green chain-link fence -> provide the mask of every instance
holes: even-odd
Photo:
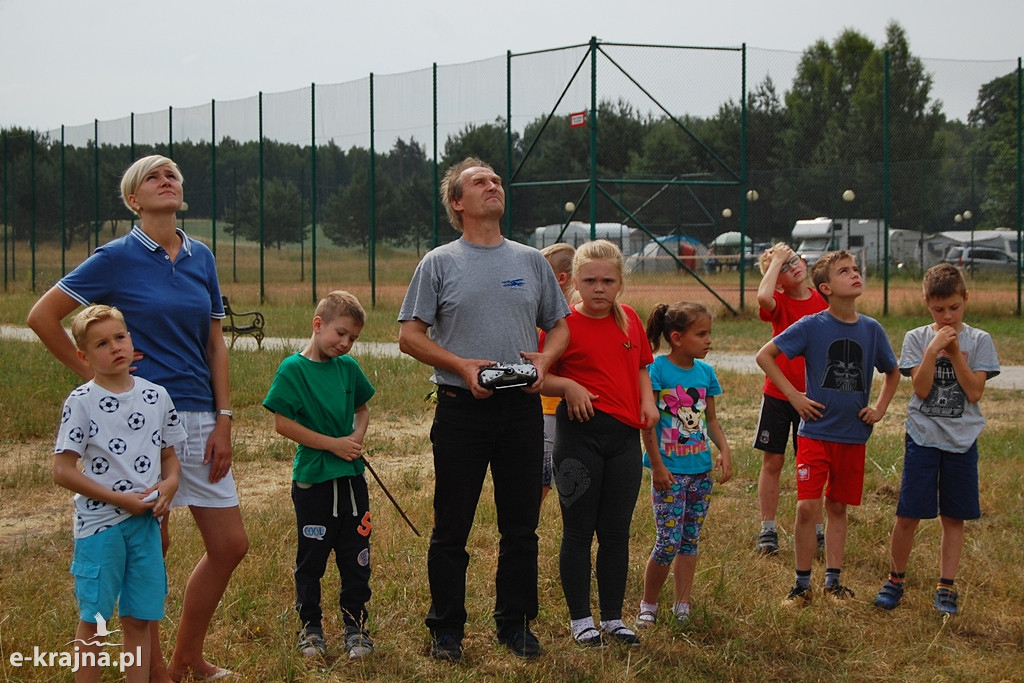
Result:
[[[384,267],[392,260],[456,238],[436,200],[437,179],[447,165],[469,155],[483,157],[507,178],[509,237],[536,245],[604,236],[618,240],[627,256],[629,301],[643,310],[663,299],[700,299],[733,313],[752,309],[759,275],[753,262],[764,245],[782,240],[800,246],[793,233],[797,221],[825,217],[827,246],[846,246],[859,254],[881,309],[915,300],[922,270],[957,248],[979,286],[1001,294],[1005,313],[1021,312],[1021,62],[960,62],[914,58],[899,27],[891,27],[886,45],[876,46],[852,31],[799,53],[739,47],[651,46],[598,41],[366,79],[145,114],[42,132],[13,129],[2,132],[0,179],[5,291],[43,290],[85,258],[94,247],[130,230],[131,218],[118,197],[119,176],[134,159],[153,152],[174,157],[186,176],[183,228],[215,248],[224,284],[261,300],[279,288],[307,290],[311,300],[336,287],[368,287],[374,304],[380,287],[402,284],[409,274]],[[1002,273],[981,260],[981,246],[1007,257]],[[366,265],[356,273],[344,253]]]

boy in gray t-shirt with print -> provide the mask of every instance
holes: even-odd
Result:
[[[999,374],[1000,366],[990,334],[963,323],[968,294],[962,273],[951,264],[939,264],[926,271],[923,282],[924,299],[934,322],[906,332],[899,365],[901,373],[912,378],[914,392],[907,409],[905,459],[895,525],[891,535],[890,576],[877,595],[873,605],[890,611],[902,600],[906,570],[919,520],[940,517],[942,526],[939,579],[933,602],[936,611],[955,615],[958,610],[954,582],[964,542],[964,520],[980,518],[977,438],[986,423],[979,406],[987,379]]]

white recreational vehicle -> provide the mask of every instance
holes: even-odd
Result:
[[[854,253],[862,269],[880,270],[884,266],[885,254],[885,222],[881,219],[832,219],[825,216],[813,219],[797,220],[792,233],[792,243],[797,253],[811,266],[825,253],[840,249]],[[890,264],[918,263],[920,259],[920,244],[917,234],[911,231],[894,229],[888,231]]]
[[[536,228],[533,237],[533,246],[540,249],[558,242],[564,242],[576,247],[591,239],[590,223],[572,221],[566,227],[562,224],[554,224]],[[595,228],[596,238],[609,240],[619,247],[623,254],[630,254],[640,250],[647,238],[643,231],[618,223],[596,223]]]

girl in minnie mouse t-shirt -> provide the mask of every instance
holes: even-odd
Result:
[[[730,448],[716,413],[715,399],[722,391],[713,367],[701,360],[710,351],[712,319],[710,312],[699,303],[679,302],[671,305],[659,304],[648,317],[647,334],[653,352],[657,351],[663,338],[671,345],[670,353],[656,358],[648,368],[661,419],[657,425],[642,431],[646,451],[643,463],[652,471],[652,502],[656,527],[656,542],[646,566],[643,596],[636,625],[643,628],[656,623],[659,594],[670,572],[674,573],[674,595],[673,614],[676,620],[684,621],[690,617],[690,597],[695,570],[700,532],[706,517],[712,493],[712,457],[709,440],[719,448],[717,467],[721,467],[721,483],[732,477]]]

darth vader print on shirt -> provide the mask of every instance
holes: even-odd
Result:
[[[958,382],[953,368],[951,360],[946,352],[942,351],[937,358],[935,364],[933,384],[928,396],[923,402],[920,409],[923,414],[932,417],[959,418],[963,415],[966,400],[962,388]]]
[[[862,346],[854,340],[849,338],[835,340],[829,347],[826,367],[820,383],[821,388],[837,390],[843,392],[863,392],[865,388],[865,381],[864,354]]]

